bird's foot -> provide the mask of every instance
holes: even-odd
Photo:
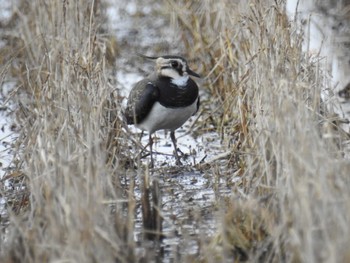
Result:
[[[178,154],[179,151],[183,157],[183,152],[179,149],[177,147],[177,150],[176,148],[174,152],[176,160],[176,165],[183,165]]]
[[[180,153],[181,156],[185,156],[187,155],[183,152],[182,152],[180,148],[178,148],[175,150],[179,153]]]
[[[149,170],[150,169],[154,168],[154,164],[152,160],[148,165]]]
[[[179,160],[177,160],[176,163],[176,165],[183,166],[183,163]]]

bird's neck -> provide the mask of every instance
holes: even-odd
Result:
[[[189,78],[188,74],[187,76],[183,76],[175,78],[171,78],[171,83],[178,86],[182,87],[187,85]]]

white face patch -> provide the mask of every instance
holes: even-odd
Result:
[[[168,77],[174,79],[180,78],[181,77],[177,71],[175,69],[171,68],[165,68],[160,70],[160,75],[163,76]]]

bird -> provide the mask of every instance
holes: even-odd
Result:
[[[185,58],[173,55],[166,55],[154,57],[138,54],[144,58],[155,61],[155,70],[149,75],[135,84],[129,94],[126,109],[124,114],[128,125],[133,125],[138,128],[149,133],[149,143],[151,163],[151,168],[154,165],[152,153],[152,149],[153,143],[152,134],[159,130],[166,130],[170,131],[170,135],[175,151],[176,165],[182,165],[181,161],[177,152],[177,143],[175,135],[175,130],[182,126],[188,119],[198,111],[200,103],[199,90],[198,85],[190,76],[201,78],[199,74],[190,69]]]

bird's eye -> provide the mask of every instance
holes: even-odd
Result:
[[[171,64],[171,65],[173,68],[177,68],[179,65],[180,64],[176,61],[172,61]]]

